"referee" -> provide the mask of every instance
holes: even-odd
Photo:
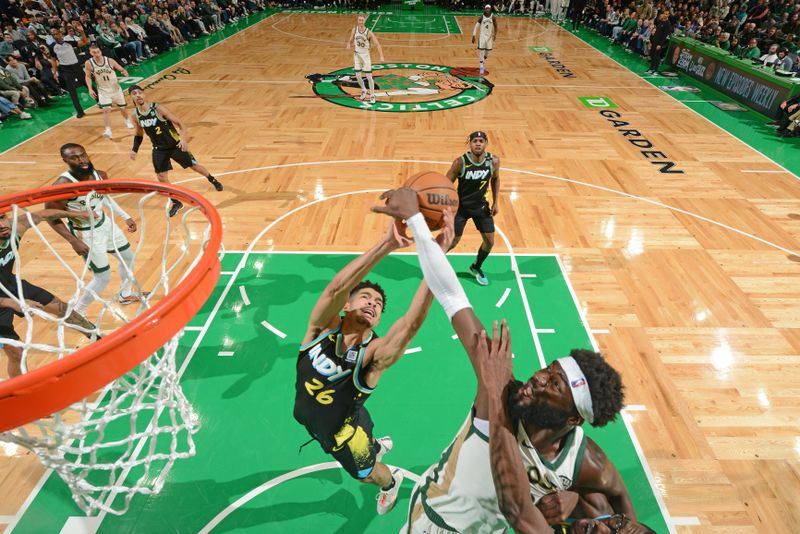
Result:
[[[63,80],[65,87],[70,96],[74,107],[77,112],[77,118],[82,118],[85,114],[78,97],[77,88],[81,85],[84,78],[84,72],[79,61],[74,48],[70,43],[64,41],[62,31],[56,30],[53,35],[55,41],[51,46],[51,50],[55,56],[51,61],[54,67],[57,67],[58,76]]]

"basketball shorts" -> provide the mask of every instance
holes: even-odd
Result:
[[[409,505],[408,514],[406,523],[401,529],[399,534],[456,534],[457,531],[446,528],[436,523],[428,516],[421,499],[421,495],[426,478],[423,475],[412,490],[412,496]],[[441,518],[438,522],[442,523]]]
[[[51,303],[55,297],[48,291],[42,288],[29,283],[25,280],[21,281],[22,291],[19,295],[16,283],[6,289],[16,297],[34,301],[44,306]],[[22,318],[22,314],[10,308],[0,307],[0,338],[6,338],[20,340],[19,336],[13,327],[13,320],[14,314]],[[3,298],[7,297],[6,293],[2,293]],[[0,341],[0,346],[2,346],[2,341]]]
[[[474,211],[466,211],[458,210],[454,218],[454,228],[456,236],[461,236],[468,220],[472,219],[478,231],[482,233],[491,233],[495,232],[495,228],[494,221],[487,202],[482,209]]]
[[[112,103],[117,105],[119,107],[126,107],[127,105],[124,95],[120,87],[115,90],[110,91],[99,89],[97,93],[98,100],[98,104],[101,109],[111,107]]]
[[[489,36],[480,35],[479,39],[478,48],[480,50],[492,50],[493,46],[493,37]]]
[[[358,479],[364,479],[370,475],[374,467],[379,446],[373,435],[373,423],[369,414],[365,408],[360,407],[351,417],[347,418],[341,428],[333,437],[331,442],[326,443],[318,437],[308,428],[310,434],[320,441],[323,450],[334,457],[351,477]]]
[[[371,58],[369,52],[364,53],[354,53],[354,70],[369,73],[372,71]]]
[[[114,254],[117,250],[122,251],[130,247],[129,243],[122,230],[110,219],[103,213],[100,221],[96,223],[93,229],[87,226],[76,226],[71,223],[69,224],[70,230],[74,235],[85,242],[89,247],[88,259],[90,269],[96,273],[106,271],[110,269],[108,254]]]
[[[181,150],[177,147],[170,149],[162,149],[154,148],[152,154],[152,160],[154,167],[156,173],[166,172],[172,169],[171,160],[173,160],[183,168],[190,167],[198,163],[190,152]]]

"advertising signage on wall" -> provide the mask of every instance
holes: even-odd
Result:
[[[705,83],[750,107],[768,116],[777,117],[780,104],[788,98],[792,92],[790,85],[770,80],[768,74],[759,75],[758,71],[743,62],[734,59],[724,60],[716,54],[707,53],[700,48],[688,47],[681,41],[673,39],[668,55],[669,63],[678,70]]]

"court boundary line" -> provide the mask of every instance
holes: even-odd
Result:
[[[207,331],[207,328],[230,289],[232,283],[236,279],[248,256],[254,252],[254,246],[269,229],[293,213],[321,202],[344,196],[355,194],[383,192],[385,189],[363,189],[331,195],[302,204],[283,214],[268,225],[253,240],[234,271],[214,308],[203,326],[179,371],[178,378],[180,378],[193,357],[200,342]],[[795,256],[799,254],[779,246],[756,236],[702,216],[654,200],[605,187],[576,180],[530,171],[501,167],[503,171],[532,175],[585,186],[653,204],[671,210],[683,213],[687,215],[730,230],[743,236],[749,237],[762,243]],[[407,159],[363,159],[361,160],[333,160],[272,165],[226,172],[216,174],[219,176],[271,169],[334,164],[367,163],[419,163],[451,166],[451,162]],[[269,19],[278,13],[274,13],[261,21],[216,43],[212,46],[219,44],[230,38],[256,26]],[[179,184],[199,180],[203,177],[195,177],[174,182]],[[42,480],[42,487],[52,471],[43,473]],[[21,507],[18,511],[19,521],[27,510]],[[30,504],[34,500],[39,491],[29,494]],[[511,252],[507,237],[499,231]],[[520,284],[519,271],[515,271]],[[335,250],[327,253],[336,253]]]
[[[741,139],[710,119],[700,113],[689,106],[684,105],[683,107],[691,111],[723,132],[740,143],[744,145],[760,155],[768,161],[785,171],[795,179],[800,181],[800,177],[779,163],[756,148]],[[561,31],[566,33],[575,39],[589,46],[602,56],[612,61],[626,71],[640,79],[644,79],[632,70],[623,65],[615,59],[576,35],[557,24],[551,21],[552,25]],[[644,83],[659,90],[659,91],[677,102],[682,102],[677,97],[662,89],[658,86],[645,81]],[[538,24],[542,24],[537,21]]]
[[[201,529],[197,534],[208,534],[230,515],[252,499],[281,484],[309,473],[318,472],[333,469],[341,469],[341,465],[334,461],[315,464],[296,469],[274,478],[258,486],[227,506]],[[407,478],[417,484],[421,476],[402,468],[399,468]],[[388,464],[384,464],[390,467],[398,467]]]
[[[630,438],[654,495],[670,534],[675,534],[675,530],[673,524],[673,518],[669,512],[665,502],[656,482],[655,477],[650,467],[635,431],[630,423],[625,413],[621,413],[621,417],[628,432]],[[569,274],[559,254],[554,254],[562,276],[566,284],[580,318],[581,323],[585,332],[589,339],[595,352],[600,352],[600,347],[589,324],[579,300],[576,292],[569,277]]]
[[[268,20],[281,12],[276,12],[271,14],[259,21],[230,35],[211,45],[201,49],[178,61],[146,78],[142,79],[139,84],[158,76],[164,72],[174,68],[176,66],[199,54],[207,51],[235,36],[239,35],[255,27]],[[32,140],[56,127],[61,125],[70,120],[78,118],[71,116],[63,120],[11,147],[0,153],[0,157],[26,143]],[[95,108],[99,104],[95,104],[83,110],[86,111]]]
[[[496,230],[508,247],[508,252],[494,254],[509,258],[520,285],[520,293],[541,368],[547,367],[539,335],[547,331],[535,327],[527,294],[521,282],[516,257],[550,257],[555,259],[564,282],[567,287],[579,316],[581,325],[595,351],[599,351],[599,346],[594,338],[559,253],[515,253],[507,237],[496,225]],[[297,469],[283,474],[251,490],[222,510],[200,530],[198,534],[210,534],[219,524],[249,501],[272,488],[284,482],[311,472],[342,467],[336,462],[327,462]],[[634,429],[622,412],[623,426],[636,452],[639,461],[664,522],[669,530],[669,534],[675,534],[672,515],[668,511]],[[244,262],[247,254],[314,254],[349,255],[354,253],[335,251],[269,251],[261,252],[248,249],[244,251],[225,251],[243,255],[240,264]],[[405,252],[397,254],[409,256],[418,256],[417,252]],[[472,256],[474,253],[455,253],[447,255]],[[415,347],[406,351],[420,352],[422,347]],[[262,232],[251,245],[255,244],[266,232]],[[324,198],[313,201],[310,205],[327,200]],[[407,470],[401,468],[406,475],[415,475]],[[507,288],[503,300],[508,296],[511,288]],[[360,194],[364,191],[357,191],[350,194]]]
[[[627,198],[637,200],[689,216],[734,232],[791,255],[800,257],[800,252],[789,249],[755,235],[701,215],[646,197],[636,195],[604,186],[578,180],[538,172],[506,167],[501,167],[500,170],[530,175],[583,186],[590,188],[615,194]],[[331,160],[271,165],[240,170],[217,173],[216,176],[220,176],[265,170],[296,167],[360,163],[410,163],[444,165],[449,167],[453,162],[429,160],[405,159],[354,159],[350,160]],[[175,182],[179,184],[202,179],[202,176]],[[696,236],[692,235],[693,239],[697,240]],[[767,216],[763,212],[759,211],[762,215]],[[786,231],[781,226],[781,231]]]
[[[425,48],[463,48],[471,45],[459,44],[445,44],[441,45],[435,44],[410,44],[399,39],[392,39],[387,37],[382,39],[386,47]],[[272,24],[270,27],[276,31],[295,38],[322,43],[334,44],[338,44],[340,41],[309,37],[284,30],[275,26],[280,23],[283,22],[297,12],[291,12],[288,16]],[[523,37],[518,37],[502,41],[505,43],[517,43],[529,39],[533,39],[545,32],[543,31],[535,31]],[[426,39],[422,42],[431,42],[446,39],[454,35],[449,33],[436,38]],[[453,16],[461,31],[460,24],[457,19],[458,16],[469,16],[461,14]],[[416,33],[413,35],[435,35],[437,34]],[[301,14],[332,14],[334,13],[303,13]],[[356,13],[341,13],[350,16]],[[275,14],[285,14],[288,12],[281,12]],[[380,32],[383,33],[392,33],[390,32]]]

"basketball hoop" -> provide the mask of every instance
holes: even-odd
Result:
[[[64,324],[64,317],[55,317],[26,305],[24,298],[18,300],[28,327],[20,341],[0,338],[0,342],[18,346],[28,361],[37,353],[54,360],[0,384],[0,438],[35,451],[46,467],[54,469],[69,486],[76,504],[88,515],[100,511],[116,514],[125,513],[134,494],[159,492],[174,460],[194,455],[193,435],[199,428],[199,420],[181,390],[174,356],[184,327],[210,296],[220,274],[219,252],[223,230],[218,212],[205,198],[187,189],[163,183],[139,181],[93,181],[42,188],[0,198],[0,211],[16,218],[29,207],[89,194],[138,196],[138,243],[131,243],[135,259],[147,263],[149,269],[136,268],[129,274],[141,300],[133,315],[124,313],[112,297],[100,295],[90,311],[99,331],[114,330],[79,350],[65,341],[76,328]],[[87,261],[67,252],[62,240],[52,242],[34,224],[25,239],[35,233],[52,256],[43,260],[40,250],[36,262],[53,262],[47,268],[62,267],[71,276],[75,288],[47,285],[50,277],[30,276],[32,281],[63,297],[71,293],[65,317],[71,313],[80,293],[86,290]],[[170,199],[180,200],[188,207],[174,219],[169,218]],[[16,278],[29,271],[24,252],[17,251]],[[0,297],[9,293],[0,286]],[[116,496],[125,502],[115,506]],[[146,282],[149,292],[141,290]]]

